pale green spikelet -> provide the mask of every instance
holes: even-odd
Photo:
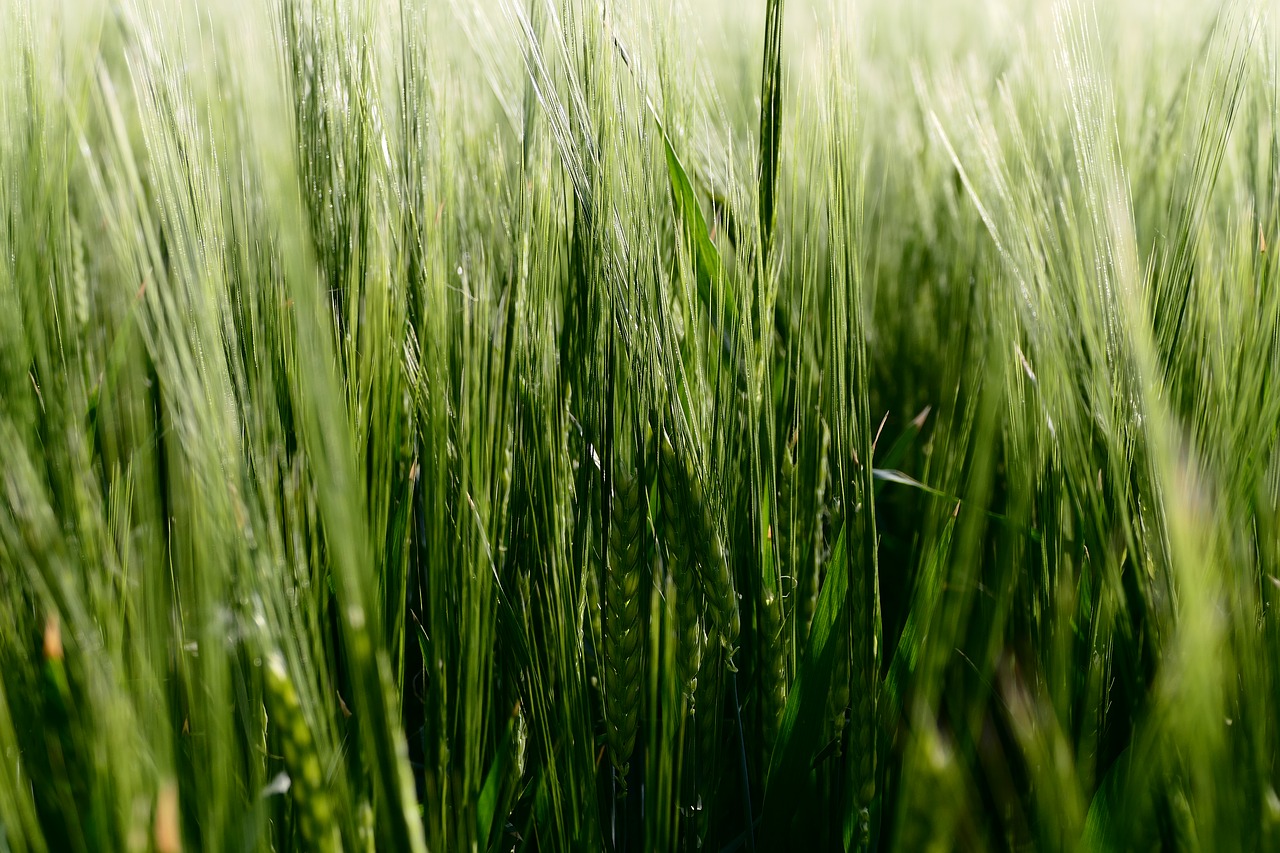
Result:
[[[71,246],[71,260],[72,313],[77,334],[82,333],[88,325],[90,309],[90,292],[83,234],[75,218],[69,218],[69,227]]]
[[[341,842],[332,805],[326,789],[318,752],[309,726],[303,714],[297,692],[287,672],[284,660],[279,654],[272,654],[265,668],[265,684],[271,717],[276,724],[287,770],[292,780],[290,791],[297,814],[298,832],[307,849],[329,852],[341,850]]]

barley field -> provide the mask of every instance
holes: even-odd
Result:
[[[0,0],[0,853],[236,851],[1250,851],[1280,848],[1280,5],[1260,0]]]

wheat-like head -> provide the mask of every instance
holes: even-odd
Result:
[[[604,705],[610,754],[621,778],[625,779],[628,763],[633,750],[638,726],[643,665],[643,647],[640,620],[643,610],[640,592],[648,544],[648,504],[646,491],[636,471],[623,469],[615,476],[606,573],[603,634],[605,654],[605,682]]]
[[[287,770],[292,781],[290,790],[297,813],[299,835],[308,849],[328,852],[341,850],[341,843],[332,806],[325,785],[318,751],[309,726],[302,711],[298,695],[281,656],[276,654],[270,657],[265,668],[265,685],[270,713],[276,721]]]

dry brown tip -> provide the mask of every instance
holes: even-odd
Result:
[[[46,660],[60,662],[64,659],[64,649],[61,636],[59,619],[56,613],[51,613],[47,618],[43,635],[43,653]]]
[[[154,830],[155,846],[156,853],[181,853],[181,841],[178,808],[178,789],[174,782],[170,781],[163,784],[157,795]]]

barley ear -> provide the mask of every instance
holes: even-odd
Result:
[[[677,660],[678,675],[689,699],[693,703],[697,685],[697,676],[701,662],[703,637],[701,624],[702,596],[696,573],[695,550],[689,526],[689,505],[686,469],[676,454],[668,436],[664,433],[661,439],[661,456],[659,468],[659,484],[661,493],[663,542],[668,558],[668,564],[676,591],[677,629],[678,637]]]
[[[740,632],[740,618],[736,594],[727,554],[716,521],[697,476],[686,459],[682,459],[668,438],[663,435],[662,485],[664,505],[670,507],[668,532],[675,549],[674,556],[695,574],[697,585],[704,596],[708,620],[707,635],[717,639],[727,652],[726,665],[732,670],[734,646]]]
[[[787,692],[784,646],[781,635],[782,629],[782,609],[778,594],[772,590],[765,590],[762,595],[760,605],[757,611],[757,641],[761,670],[759,674],[760,710],[766,756],[771,751],[777,736]]]
[[[277,653],[271,655],[267,662],[265,683],[270,712],[278,727],[286,768],[292,780],[290,791],[297,814],[298,829],[305,848],[326,853],[336,853],[341,850],[341,842],[329,797],[324,785],[323,773],[313,736],[304,716],[297,692],[288,674],[283,657]]]
[[[623,470],[615,477],[605,585],[604,643],[605,655],[605,715],[608,726],[607,737],[611,758],[625,789],[625,779],[639,724],[640,691],[643,669],[643,648],[640,618],[642,609],[640,591],[644,560],[647,550],[647,496],[636,472]]]
[[[799,600],[796,606],[799,614],[797,625],[797,638],[807,639],[816,612],[819,590],[820,574],[828,555],[825,528],[830,512],[828,495],[830,475],[828,458],[830,451],[830,429],[822,422],[819,446],[813,475],[813,514],[806,519],[809,527],[805,534],[810,535],[812,544],[810,556],[803,567],[797,567]]]

